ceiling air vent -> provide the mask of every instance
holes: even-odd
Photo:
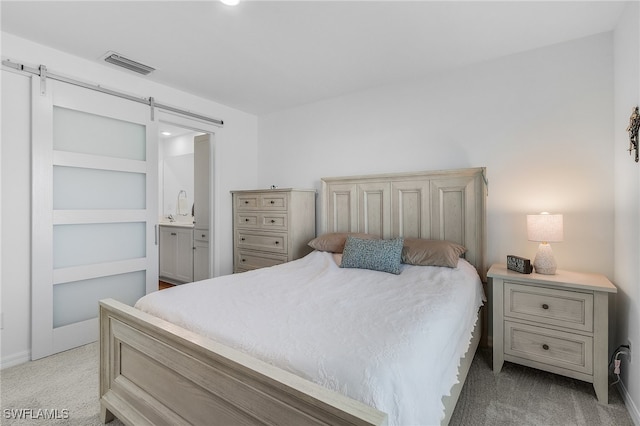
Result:
[[[147,75],[156,69],[124,57],[116,53],[108,52],[104,59],[107,62],[127,69],[144,75]]]

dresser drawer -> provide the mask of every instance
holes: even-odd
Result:
[[[504,328],[504,354],[513,356],[553,366],[567,369],[591,375],[593,371],[593,353],[592,349],[593,341],[592,337],[575,334],[533,326],[527,324],[505,321]]]
[[[286,231],[288,227],[287,213],[279,213],[275,212],[271,213],[237,212],[235,219],[235,222],[238,228],[266,229],[271,230]]]
[[[238,249],[262,250],[277,253],[286,254],[288,249],[287,245],[288,239],[286,233],[277,233],[259,232],[248,230],[236,230],[236,241]]]
[[[588,332],[593,331],[593,294],[547,288],[520,284],[512,282],[504,282],[504,317],[515,318]]]
[[[265,253],[255,253],[243,250],[238,250],[236,254],[235,265],[235,272],[239,272],[277,265],[287,262],[287,256],[272,255]]]
[[[275,193],[251,193],[241,194],[237,196],[235,205],[236,211],[253,211],[257,210],[280,211],[287,211],[287,194],[285,193],[273,192]]]

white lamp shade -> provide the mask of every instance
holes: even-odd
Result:
[[[530,241],[543,242],[559,242],[563,241],[563,214],[555,214],[541,213],[543,214],[527,215],[527,228],[528,238]]]

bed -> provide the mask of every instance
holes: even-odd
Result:
[[[479,282],[486,272],[484,265],[485,176],[482,168],[471,169],[322,179],[321,234],[358,232],[388,239],[396,237],[447,240],[468,248],[456,268],[403,265],[400,275],[368,270],[340,268],[340,255],[317,250],[302,259],[273,267],[204,281],[147,295],[133,308],[111,300],[101,301],[100,398],[104,423],[116,416],[127,424],[265,424],[288,425],[317,424],[447,424],[479,341],[478,307],[482,297],[481,285],[455,284],[460,276],[474,277]],[[412,327],[414,317],[399,315],[394,296],[414,302],[421,298],[437,301],[428,309],[460,319],[450,323],[462,337],[448,341],[444,336],[456,334],[430,318],[427,328],[445,346],[439,352],[448,358],[444,363],[407,344],[407,334],[424,333],[426,327]],[[456,296],[452,304],[450,293],[438,291],[421,296],[419,283],[429,279],[446,287],[475,288],[463,302]],[[422,389],[404,385],[403,376],[417,376],[420,370],[430,374],[417,380],[436,388],[437,397],[420,404]],[[270,326],[292,320],[288,316],[297,306],[307,322],[295,321],[286,328]],[[381,368],[385,357],[408,368]],[[364,380],[373,385],[362,393],[357,385]],[[400,354],[390,353],[389,346],[404,347]],[[326,314],[328,310],[347,313],[346,317]],[[391,330],[397,341],[392,342],[383,334]],[[418,407],[425,412],[408,413],[410,407]],[[420,368],[422,362],[439,368]],[[415,305],[420,314],[426,309],[421,305]],[[285,287],[294,280],[298,287]],[[305,334],[311,337],[303,344]]]

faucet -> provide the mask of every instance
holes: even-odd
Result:
[[[173,214],[169,214],[168,217],[169,221],[171,222],[175,222],[175,216],[174,218]]]

